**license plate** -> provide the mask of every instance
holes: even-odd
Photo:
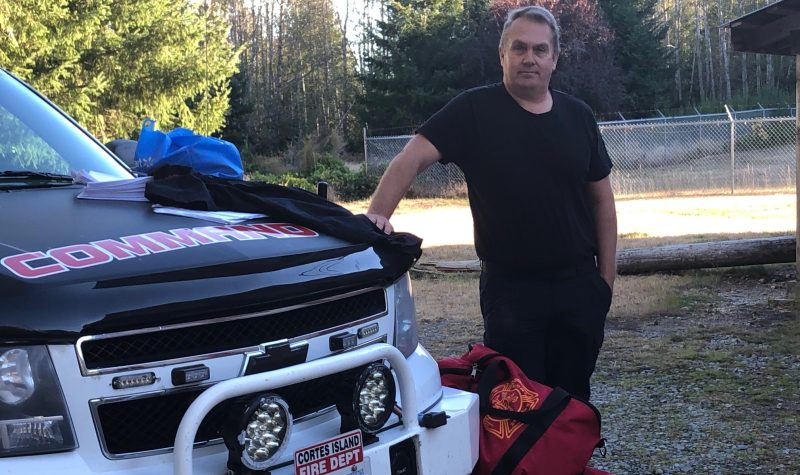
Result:
[[[296,451],[294,455],[295,469],[295,475],[371,475],[369,460],[364,458],[363,451],[363,437],[361,431],[357,429],[340,435],[319,443]]]

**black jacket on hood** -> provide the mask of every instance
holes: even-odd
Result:
[[[267,214],[271,218],[283,219],[353,243],[366,244],[379,248],[398,251],[417,260],[421,254],[421,238],[409,233],[394,233],[388,236],[363,215],[355,215],[343,207],[313,193],[297,188],[264,183],[224,179],[200,174],[187,167],[171,165],[166,165],[153,170],[154,180],[146,184],[145,197],[152,202],[166,206],[209,211],[235,211]]]

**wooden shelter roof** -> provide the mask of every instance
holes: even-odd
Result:
[[[800,55],[800,0],[780,0],[732,21],[728,25],[731,29],[731,40],[734,51],[783,55]]]

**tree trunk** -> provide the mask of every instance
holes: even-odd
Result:
[[[341,41],[341,82],[339,88],[338,99],[339,107],[337,111],[340,125],[340,132],[343,138],[347,138],[348,124],[347,118],[348,84],[348,57],[349,41],[347,37],[350,5],[349,0],[345,0],[345,13],[344,18],[340,20],[342,40]]]
[[[761,61],[763,55],[759,54],[755,54],[755,81],[756,95],[760,98],[762,91],[762,74]],[[755,8],[759,8],[761,5],[761,0],[755,0]]]
[[[695,36],[694,55],[693,64],[696,62],[698,74],[697,73],[700,97],[701,102],[706,99],[704,79],[705,81],[704,68],[704,63],[701,52],[701,33],[699,13],[700,8],[699,5],[699,0],[695,0]]]
[[[760,97],[762,92],[762,74],[761,59],[763,55],[759,54],[755,55],[756,70],[755,72],[756,80],[755,84],[756,88],[756,95]]]
[[[714,57],[713,53],[710,33],[708,25],[707,1],[702,2],[703,7],[702,11],[703,17],[703,30],[705,42],[705,46],[707,57],[707,72],[710,89],[710,96],[713,100],[717,100],[716,85],[716,81],[714,73]]]
[[[285,28],[285,19],[284,2],[283,0],[279,0],[277,23],[278,27],[277,34],[277,44],[275,48],[275,58],[274,62],[275,66],[275,72],[274,77],[275,81],[274,88],[279,98],[282,99],[283,94],[282,87],[283,50],[285,37],[286,33]]]
[[[749,94],[748,78],[747,63],[748,53],[743,53],[739,55],[741,59],[741,81],[742,95],[744,98],[748,98]],[[739,15],[744,15],[744,7],[741,0],[738,1],[739,11]]]
[[[747,69],[747,57],[748,57],[747,53],[743,53],[739,56],[741,56],[741,72],[742,90],[742,94],[744,98],[748,98],[749,96],[748,76]]]
[[[765,84],[765,86],[768,89],[774,87],[774,63],[773,65],[774,55],[767,55],[766,58]]]
[[[274,66],[275,64],[276,51],[275,50],[276,46],[274,40],[274,21],[271,19],[274,12],[274,4],[271,4],[265,7],[268,9],[266,13],[267,23],[266,21],[267,29],[266,33],[260,33],[259,38],[262,38],[262,34],[267,35],[267,50],[265,63],[265,82],[269,96],[274,96],[278,92],[276,88],[277,82],[275,77],[276,73]]]
[[[682,15],[681,0],[676,0],[676,25],[677,23],[675,39],[675,55],[676,69],[675,78],[677,90],[678,105],[682,105],[682,98],[681,61]]]
[[[726,28],[718,28],[719,36],[719,40],[721,51],[721,56],[723,64],[722,69],[723,69],[725,89],[725,97],[728,102],[730,102],[732,98],[730,71],[730,63],[728,49],[728,34]],[[718,10],[722,15],[722,8],[721,4],[718,0]]]

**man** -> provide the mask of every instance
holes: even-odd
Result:
[[[548,87],[558,59],[560,31],[552,14],[544,8],[532,6],[510,11],[501,36],[499,52],[503,75],[502,83],[476,88],[460,94],[427,121],[389,165],[373,197],[367,215],[377,227],[391,234],[390,216],[418,173],[437,161],[456,163],[465,174],[474,223],[476,252],[482,263],[480,293],[486,345],[514,359],[530,378],[552,386],[559,386],[588,401],[590,393],[589,383],[603,339],[604,322],[610,305],[616,269],[616,212],[609,177],[611,164],[592,112],[583,102]]]

